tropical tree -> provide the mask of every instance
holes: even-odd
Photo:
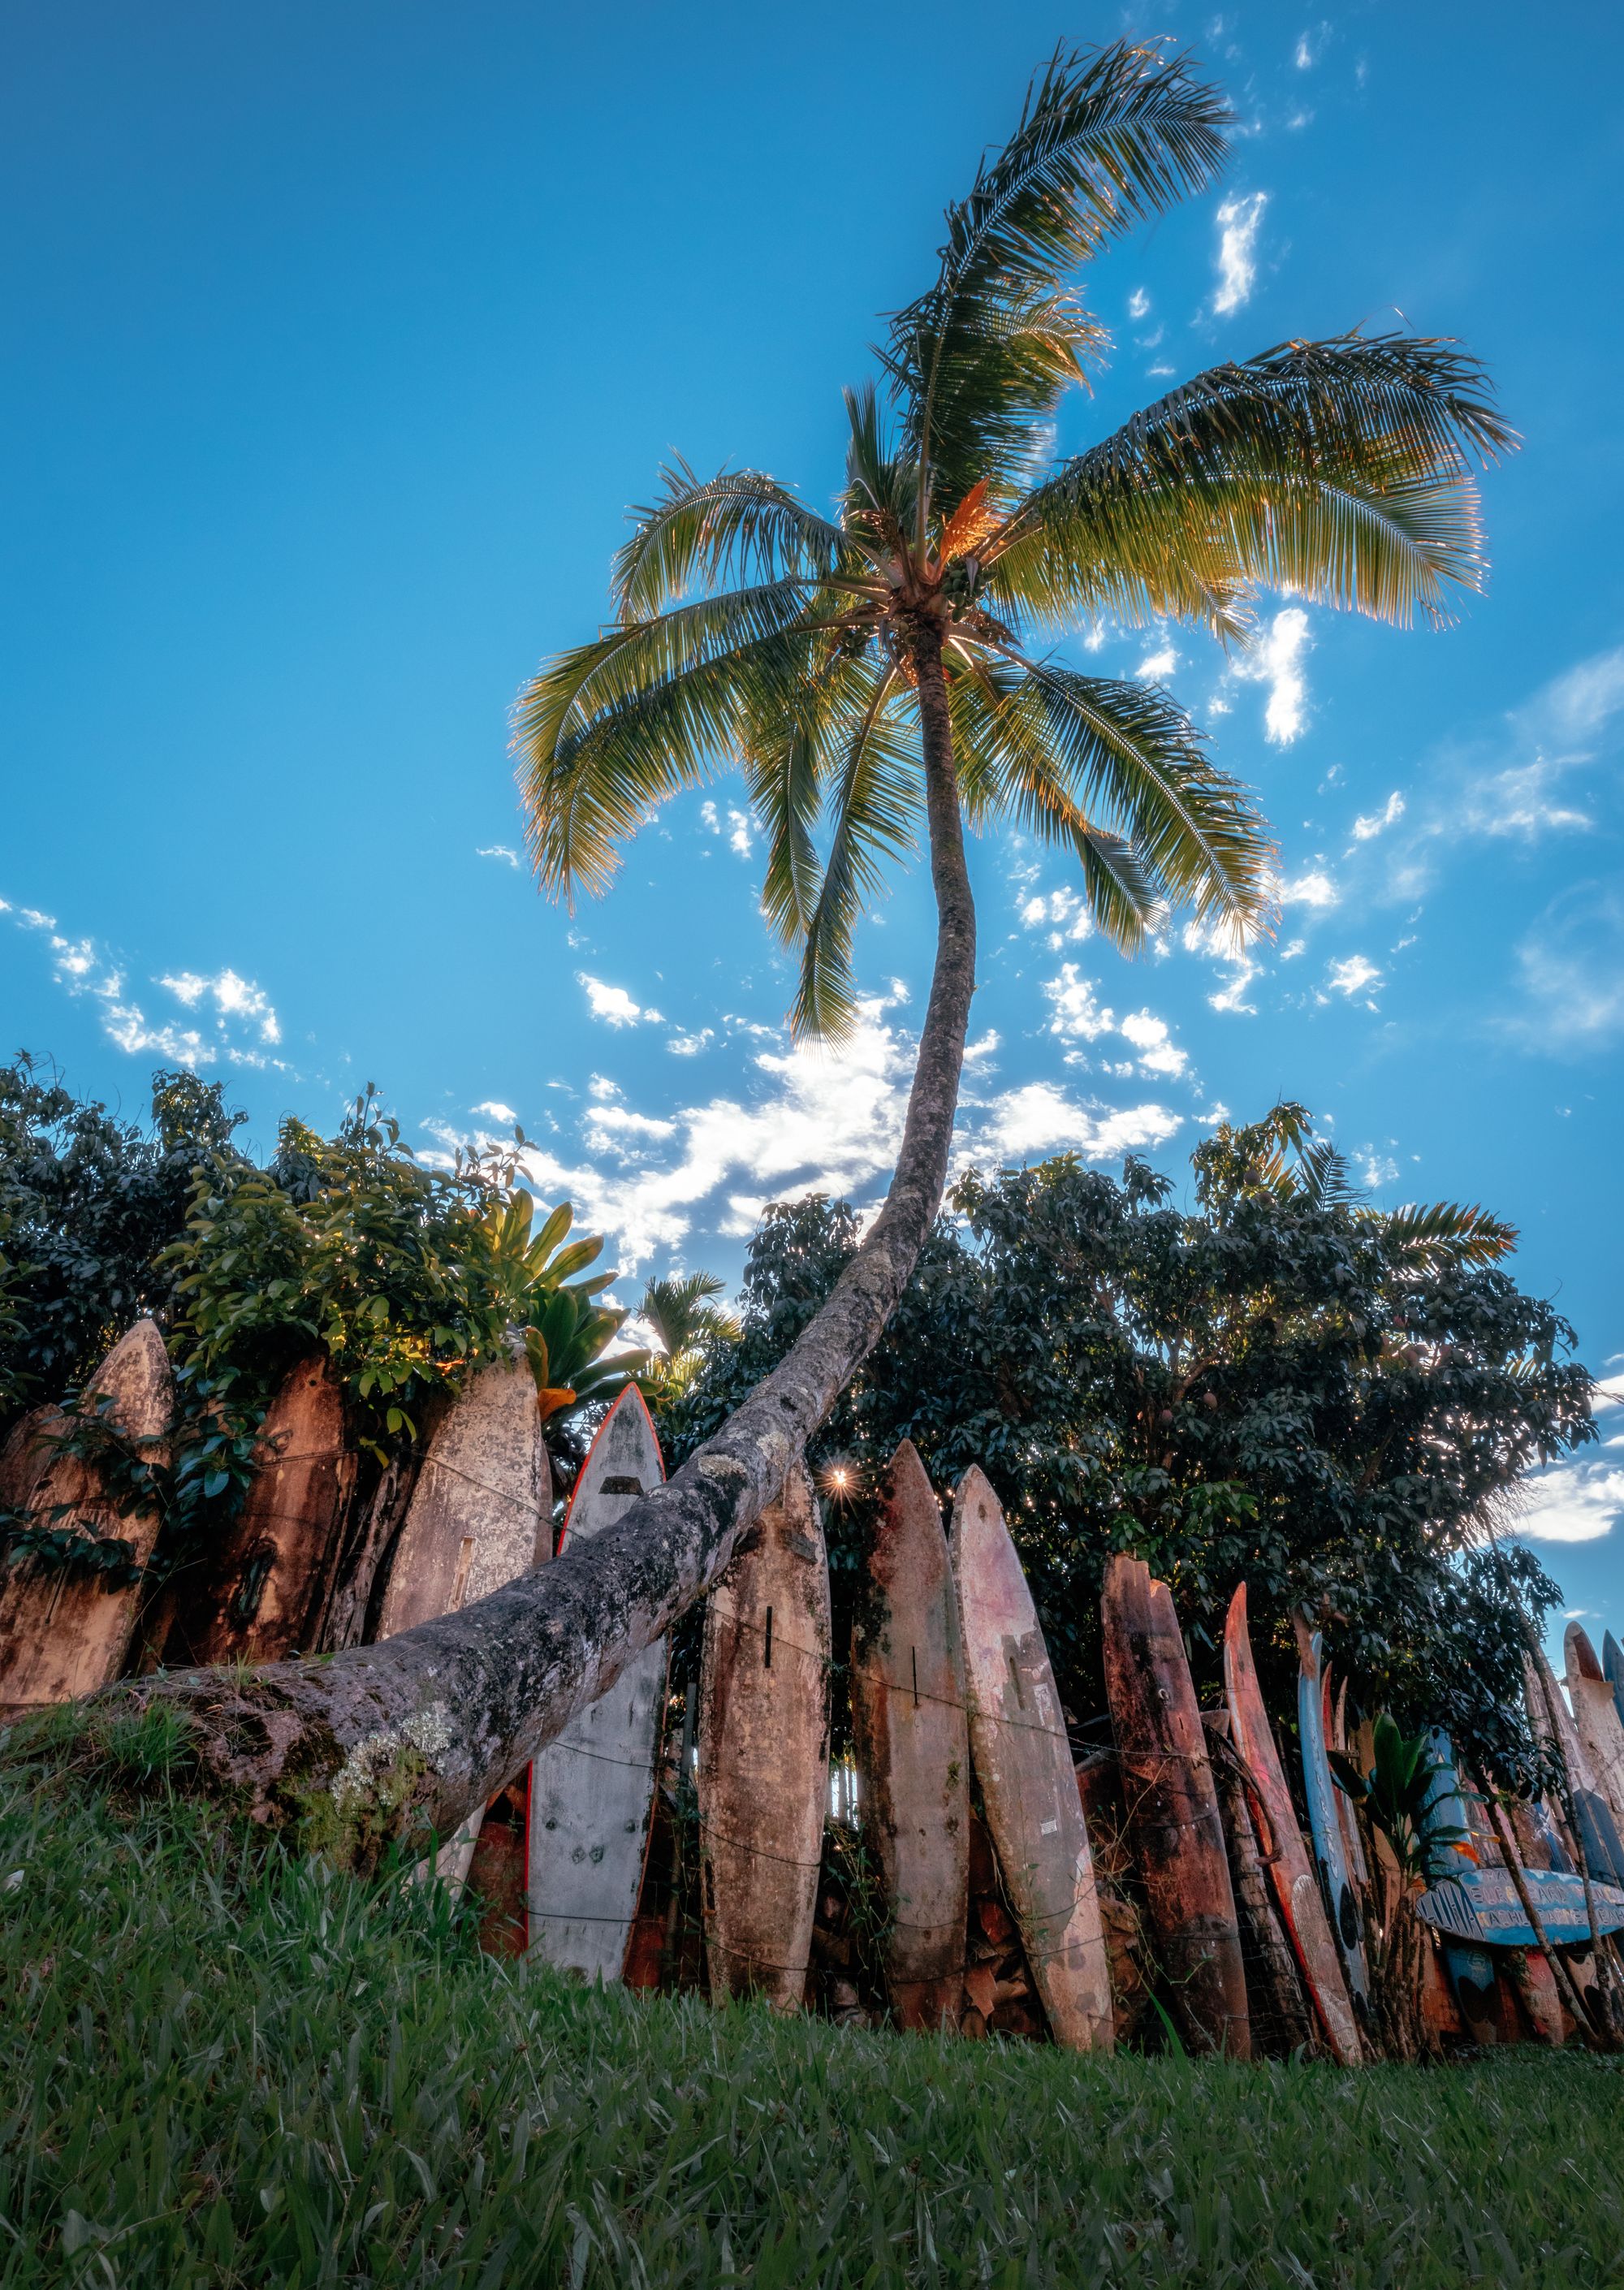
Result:
[[[1046,647],[1079,620],[1178,620],[1244,643],[1252,599],[1268,587],[1398,622],[1445,617],[1451,589],[1477,586],[1484,568],[1472,464],[1508,443],[1476,364],[1452,343],[1395,335],[1291,343],[1199,375],[1088,451],[1041,470],[1057,407],[1103,350],[1105,332],[1076,289],[1078,268],[1132,225],[1212,184],[1224,156],[1225,103],[1182,58],[1122,43],[1095,52],[1060,52],[1035,82],[1014,134],[951,210],[936,279],[890,323],[876,382],[847,396],[847,483],[828,516],[763,472],[670,470],[617,560],[615,624],[546,666],[520,700],[516,734],[536,869],[556,895],[605,888],[620,843],[660,799],[737,763],[767,835],[766,917],[801,957],[793,1021],[802,1032],[836,1036],[852,1014],[852,932],[863,903],[923,823],[938,912],[936,960],[895,1175],[873,1229],[795,1348],[682,1471],[604,1534],[499,1599],[369,1651],[365,1670],[260,1674],[238,1724],[213,1689],[200,1725],[220,1768],[273,1801],[295,1766],[302,1785],[367,1740],[366,1785],[448,1829],[604,1686],[713,1581],[887,1322],[941,1201],[974,979],[975,925],[963,829],[1012,821],[1071,853],[1101,929],[1131,949],[1172,903],[1242,936],[1267,926],[1272,876],[1262,822],[1166,693],[1081,675]],[[230,1748],[258,1725],[264,1752]]]

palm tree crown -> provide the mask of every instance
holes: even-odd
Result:
[[[1472,463],[1509,442],[1475,363],[1452,343],[1395,335],[1290,343],[1197,375],[1092,449],[1041,472],[1036,465],[1063,392],[1084,377],[1105,337],[1071,286],[1077,266],[1139,218],[1212,182],[1223,155],[1224,105],[1180,59],[1122,43],[1097,53],[1059,53],[1033,87],[1017,133],[952,210],[936,284],[892,319],[881,357],[886,384],[847,392],[847,483],[828,517],[770,476],[745,468],[703,480],[678,461],[617,556],[613,628],[548,663],[521,697],[515,730],[535,865],[554,893],[604,888],[620,841],[666,796],[738,762],[768,842],[763,911],[802,960],[792,1021],[798,1031],[836,1035],[852,1016],[852,927],[885,862],[912,846],[931,759],[922,749],[921,675],[945,685],[957,799],[972,827],[1006,817],[1075,855],[1095,922],[1124,950],[1135,949],[1169,901],[1250,932],[1268,911],[1272,849],[1244,790],[1211,763],[1197,731],[1164,690],[1077,673],[1045,648],[1080,621],[1174,619],[1244,642],[1250,603],[1265,586],[1399,622],[1444,617],[1450,586],[1478,586],[1484,565]]]

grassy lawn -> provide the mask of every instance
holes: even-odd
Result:
[[[16,1769],[0,1772],[0,2284],[214,2285],[703,2286],[1083,2285],[1552,2285],[1624,2284],[1624,2075],[1594,2057],[1517,2053],[1441,2071],[1252,2068],[1124,2057],[1097,2064],[1039,2048],[904,2039],[571,1988],[543,1972],[486,1960],[444,1902],[404,1888],[369,1890],[311,1864],[261,1855],[193,1806],[150,1800],[119,1809],[82,1782],[41,1786]]]

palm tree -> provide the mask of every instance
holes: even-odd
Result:
[[[1476,363],[1452,343],[1394,335],[1290,343],[1198,375],[1085,452],[1042,468],[1055,410],[1105,345],[1074,284],[1078,268],[1135,222],[1211,184],[1223,156],[1224,103],[1180,58],[1127,44],[1057,55],[1034,84],[1015,134],[949,213],[937,279],[890,323],[875,385],[848,395],[846,485],[828,516],[764,473],[671,469],[616,561],[614,626],[547,665],[521,698],[515,731],[536,869],[554,894],[604,889],[620,842],[661,799],[738,762],[768,839],[764,913],[800,960],[793,1021],[800,1033],[837,1037],[852,1015],[852,931],[864,903],[923,823],[939,917],[935,966],[896,1171],[882,1211],[832,1294],[780,1365],[672,1480],[572,1554],[474,1607],[296,1677],[290,1664],[208,1700],[211,1764],[272,1813],[308,1805],[314,1777],[344,1762],[330,1790],[354,1852],[425,1815],[446,1834],[703,1593],[877,1337],[904,1287],[942,1196],[973,985],[976,933],[963,830],[1012,821],[1070,853],[1100,928],[1131,951],[1175,904],[1243,935],[1268,926],[1273,856],[1259,816],[1165,692],[1082,675],[1047,646],[1079,621],[1173,620],[1244,643],[1253,598],[1268,588],[1398,622],[1444,619],[1450,589],[1478,586],[1484,565],[1472,464],[1508,443]]]
[[[724,1283],[714,1275],[699,1271],[649,1279],[636,1315],[651,1329],[660,1347],[660,1357],[644,1376],[660,1393],[675,1396],[687,1386],[701,1364],[708,1345],[739,1338],[740,1322],[713,1301],[724,1293]]]

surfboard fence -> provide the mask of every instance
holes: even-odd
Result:
[[[1026,1576],[990,1484],[972,1469],[948,1508],[907,1441],[892,1460],[850,1645],[835,1650],[820,1501],[803,1472],[748,1533],[708,1601],[698,1669],[676,1678],[658,1645],[422,1869],[469,1897],[485,1947],[639,1990],[748,1997],[849,2022],[1105,2049],[1119,2045],[1363,2062],[1396,2042],[1380,1993],[1402,1926],[1420,2050],[1573,2038],[1606,2023],[1624,1916],[1624,1658],[1569,1634],[1568,1701],[1530,1663],[1530,1709],[1572,1782],[1565,1805],[1488,1806],[1438,1749],[1441,1852],[1424,1894],[1405,1885],[1380,1833],[1332,1778],[1333,1756],[1369,1771],[1372,1747],[1305,1623],[1294,1741],[1263,1709],[1240,1589],[1225,1631],[1223,1703],[1201,1709],[1168,1590],[1128,1555],[1110,1562],[1101,1608],[1105,1708],[1081,1719],[1062,1708]],[[167,1565],[150,1484],[164,1465],[175,1399],[161,1336],[148,1320],[114,1346],[78,1418],[36,1408],[0,1450],[0,1519],[14,1545],[0,1579],[0,1716],[88,1693],[118,1676],[165,1664],[267,1661],[365,1642],[459,1606],[554,1557],[553,1482],[531,1379],[522,1365],[487,1366],[381,1469],[357,1456],[330,1364],[316,1350],[287,1373],[263,1421],[245,1500],[226,1534]],[[608,1412],[573,1485],[561,1538],[596,1533],[664,1471],[642,1396],[628,1386]]]

